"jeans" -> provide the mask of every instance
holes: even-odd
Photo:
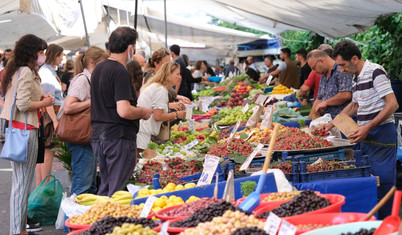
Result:
[[[91,193],[96,194],[97,190],[96,183],[96,174],[97,162],[96,158],[93,153],[91,145],[81,145],[77,144],[67,143],[67,147],[71,153],[72,177],[72,181],[71,194],[75,193],[77,195],[84,193]]]

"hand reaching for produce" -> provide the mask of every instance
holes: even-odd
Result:
[[[324,123],[326,124],[321,124],[321,127],[319,127],[325,131],[330,131],[334,126],[334,124],[332,123]]]
[[[192,104],[192,103],[189,98],[186,97],[181,95],[177,95],[176,99],[177,97],[177,101],[178,100],[184,103],[185,104]]]

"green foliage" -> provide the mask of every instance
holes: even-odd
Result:
[[[55,156],[59,159],[63,166],[67,171],[72,171],[71,160],[71,152],[69,151],[65,142],[61,142],[56,139],[54,139],[54,140],[56,147],[52,149],[55,153]]]
[[[241,183],[241,191],[243,194],[243,196],[247,196],[253,192],[257,185],[257,183],[253,181],[246,181]]]
[[[268,33],[257,30],[245,27],[239,26],[223,20],[213,17],[212,16],[212,20],[209,23],[213,25],[215,25],[223,27],[237,30],[245,32],[254,33],[252,34],[263,35]]]
[[[295,52],[300,49],[304,48],[308,51],[315,49],[324,42],[324,37],[321,36],[310,31],[300,31],[290,30],[280,34],[283,43],[283,47],[286,47],[290,49],[292,54],[290,59],[294,60],[295,58]]]

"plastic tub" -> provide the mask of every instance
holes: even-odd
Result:
[[[221,81],[222,77],[213,76],[209,76],[211,77],[208,77],[208,80],[211,82],[215,82],[219,83]]]
[[[77,235],[84,232],[88,230],[90,228],[82,228],[84,229],[75,230],[67,234],[68,235]]]
[[[314,214],[306,215],[306,214],[294,216],[287,218],[283,219],[285,220],[292,224],[296,226],[306,224],[315,224],[334,225],[350,223],[360,221],[365,218],[367,214],[363,213],[326,213],[322,214]],[[297,230],[296,234],[301,234],[307,232],[312,230]],[[370,221],[375,221],[376,219],[373,215],[370,219]]]
[[[71,224],[70,222],[70,218],[65,221],[65,225],[69,228],[74,231],[75,230],[84,229],[88,229],[93,225],[89,224]]]
[[[183,220],[182,218],[178,218],[178,219],[171,220],[169,223],[169,225],[168,230],[167,230],[170,235],[173,235],[178,234],[185,231],[186,229],[190,229],[191,228],[183,227],[171,227],[170,225],[174,222],[178,221]]]
[[[330,201],[331,205],[330,206],[313,211],[302,214],[302,215],[317,214],[328,213],[332,213],[341,212],[341,208],[342,206],[345,202],[345,197],[341,195],[337,194],[321,194],[322,197],[326,198]],[[262,214],[267,211],[270,211],[278,207],[283,203],[281,202],[275,202],[271,204],[262,208],[257,211],[255,211],[255,215],[258,216]],[[300,215],[294,215],[296,216],[284,217],[285,218],[292,218]],[[262,219],[260,220],[266,221],[266,219]]]
[[[183,204],[179,205],[178,205],[170,207],[165,208],[155,213],[155,216],[163,222],[163,221],[179,219],[184,219],[188,217],[186,216],[164,216],[164,212],[165,213],[174,209],[182,207]]]
[[[304,233],[304,235],[323,235],[321,234],[330,235],[338,235],[342,233],[347,233],[349,232],[354,233],[358,231],[363,228],[368,229],[374,228],[378,228],[382,222],[383,221],[366,221],[364,222],[349,223],[345,224],[332,226],[319,229],[318,229]]]

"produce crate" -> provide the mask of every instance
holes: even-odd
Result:
[[[299,167],[297,162],[295,162],[294,165],[292,163],[292,173],[288,174],[284,174],[287,180],[291,183],[298,183],[299,181]],[[261,170],[262,170],[262,164],[264,163],[256,163],[252,164],[253,168],[246,169],[246,173],[253,174],[251,173],[257,172]]]
[[[300,182],[307,182],[323,180],[334,179],[347,178],[366,177],[370,177],[370,171],[369,158],[367,155],[363,156],[358,156],[362,154],[360,151],[356,151],[355,156],[356,161],[349,161],[345,163],[352,164],[356,166],[356,168],[345,169],[328,171],[319,172],[307,173],[306,165],[307,163],[303,161],[299,162],[299,166],[300,174],[299,178]]]
[[[205,197],[212,198],[214,192],[215,182],[208,185],[186,189],[171,192],[155,195],[157,197],[165,196],[170,197],[168,196],[174,195],[181,198],[185,201],[192,196],[196,196],[200,198]],[[247,181],[253,181],[257,183],[260,177],[259,175],[255,176],[252,176],[239,178],[234,180],[235,201],[236,200],[242,197],[241,188],[241,183]],[[268,174],[263,189],[261,193],[266,193],[277,192],[276,182],[273,174]],[[223,197],[224,190],[226,185],[226,181],[218,182],[218,197],[219,199]],[[131,205],[138,205],[146,201],[147,197],[135,199],[136,195],[135,193]]]
[[[345,161],[345,149],[341,149],[339,150],[330,152],[322,153],[311,154],[301,155],[288,156],[288,152],[283,152],[282,155],[282,159],[285,160],[291,160],[292,162],[296,161],[299,162],[303,161],[307,163],[307,164],[316,162],[320,157],[323,161],[332,160],[338,160]]]

